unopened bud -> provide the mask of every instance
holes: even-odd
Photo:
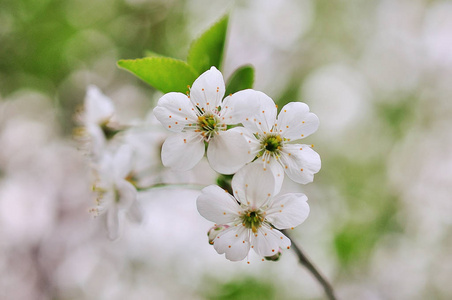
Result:
[[[215,239],[221,232],[229,227],[229,225],[216,225],[209,230],[207,234],[209,239],[209,242],[212,246],[213,244]]]
[[[278,251],[275,255],[271,256],[266,256],[265,259],[271,261],[278,261],[280,258],[282,254],[282,250],[280,247]]]

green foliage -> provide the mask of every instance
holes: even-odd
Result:
[[[141,59],[129,60],[122,60],[118,61],[118,66],[127,70],[163,93],[174,92],[180,92],[185,93],[187,90],[187,86],[192,85],[195,80],[199,75],[213,66],[220,68],[224,50],[228,21],[228,16],[225,16],[205,32],[197,39],[191,45],[187,59],[188,63],[177,59],[166,57],[151,51],[146,51],[146,57]],[[246,67],[238,73],[238,79],[234,79],[233,85],[234,89],[242,86],[251,87],[254,79],[254,72],[250,67]],[[237,81],[243,79],[243,84]]]
[[[372,255],[372,251],[378,241],[384,234],[385,229],[376,227],[373,222],[351,222],[344,226],[335,234],[334,241],[334,247],[338,258],[343,267],[354,265],[358,265],[361,263],[366,261]]]
[[[233,175],[228,175],[220,174],[217,179],[217,185],[221,187],[222,189],[226,190],[232,195],[233,193],[231,185]]]
[[[251,66],[242,66],[233,73],[229,79],[226,85],[226,95],[232,94],[238,91],[252,88],[253,87],[254,79],[254,68]]]
[[[187,61],[189,65],[190,65],[200,74],[207,70],[212,66],[214,66],[220,69],[223,55],[228,23],[228,16],[225,16],[206,31],[197,39],[193,42],[189,50]]]
[[[381,103],[376,105],[376,109],[381,119],[383,119],[393,137],[397,139],[403,137],[406,131],[410,126],[415,114],[415,108],[417,104],[417,97],[409,95],[399,99],[394,99],[394,101],[390,101]]]
[[[370,218],[364,222],[350,222],[339,230],[336,234],[334,240],[334,246],[339,260],[344,267],[350,266],[354,264],[358,265],[371,257],[373,253],[372,251],[377,244],[384,235],[391,232],[395,232],[399,231],[399,227],[394,218],[397,211],[397,204],[396,199],[392,198],[382,205],[381,209],[374,218]]]
[[[219,287],[215,293],[207,297],[207,299],[224,300],[269,300],[276,299],[276,292],[274,286],[266,282],[262,282],[257,280],[253,278],[240,278],[226,283]]]
[[[54,92],[55,84],[59,84],[69,73],[72,66],[68,65],[67,46],[75,30],[68,25],[63,13],[59,11],[56,3],[47,3],[50,1],[8,1],[2,0],[0,14],[0,90],[3,96],[23,87],[42,91]],[[52,38],[49,41],[49,34]]]
[[[158,90],[164,93],[173,92],[187,92],[187,85],[192,85],[196,78],[212,66],[214,66],[220,69],[223,56],[228,23],[228,16],[224,16],[197,39],[191,45],[187,59],[187,62],[163,56],[152,51],[145,51],[146,57],[141,59],[129,60],[122,60],[118,61],[118,66],[129,71]],[[226,95],[234,93],[240,90],[252,88],[254,81],[254,68],[251,66],[242,66],[233,73],[227,83]]]
[[[131,60],[122,60],[118,61],[118,66],[129,71],[155,88],[164,93],[173,92],[180,92],[184,93],[188,90],[187,86],[191,85],[197,77],[197,75],[193,68],[183,61],[171,58],[163,57],[147,57],[147,58]]]
[[[383,163],[378,160],[366,162],[357,162],[341,157],[337,157],[331,160],[326,160],[325,164],[330,171],[328,176],[331,176],[331,182],[335,184],[345,200],[352,217],[335,230],[334,243],[334,248],[339,261],[343,268],[354,266],[367,262],[372,255],[373,250],[381,239],[387,234],[400,232],[400,227],[397,221],[396,215],[398,208],[398,199],[391,192],[386,182],[386,170]]]

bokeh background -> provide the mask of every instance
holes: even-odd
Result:
[[[0,299],[324,299],[323,290],[290,251],[285,251],[279,262],[230,263],[207,243],[206,232],[211,225],[197,213],[195,203],[199,189],[156,189],[139,194],[145,218],[142,224],[126,223],[120,240],[108,241],[102,222],[87,213],[93,203],[87,167],[72,136],[75,112],[82,105],[88,84],[95,84],[114,101],[120,121],[127,122],[144,118],[161,94],[115,65],[118,59],[143,57],[148,50],[184,60],[191,41],[227,12],[231,14],[223,71],[226,78],[240,65],[251,64],[256,68],[255,89],[263,91],[281,105],[291,101],[303,101],[320,117],[320,130],[307,139],[322,157],[322,169],[311,184],[299,186],[287,181],[285,191],[304,191],[308,196],[312,213],[306,222],[294,230],[293,235],[318,267],[333,284],[339,299],[452,299],[452,44],[452,2],[444,0],[364,0],[342,1],[319,0],[191,1],[159,0],[0,0]],[[215,180],[205,164],[198,170],[200,182],[206,184]]]

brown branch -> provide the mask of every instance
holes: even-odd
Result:
[[[334,300],[338,299],[335,297],[333,288],[331,285],[310,260],[304,253],[302,249],[297,245],[288,230],[283,230],[284,234],[290,238],[292,242],[291,249],[293,249],[296,254],[298,258],[300,263],[307,268],[322,286],[329,300]]]

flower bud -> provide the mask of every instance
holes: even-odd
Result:
[[[282,250],[280,247],[278,251],[275,255],[271,256],[269,256],[263,257],[267,260],[272,261],[278,261],[280,258],[282,254]]]
[[[230,226],[228,225],[216,225],[209,230],[207,234],[209,239],[209,242],[212,246],[213,244],[215,239],[218,235],[220,233],[224,230],[228,228]]]

